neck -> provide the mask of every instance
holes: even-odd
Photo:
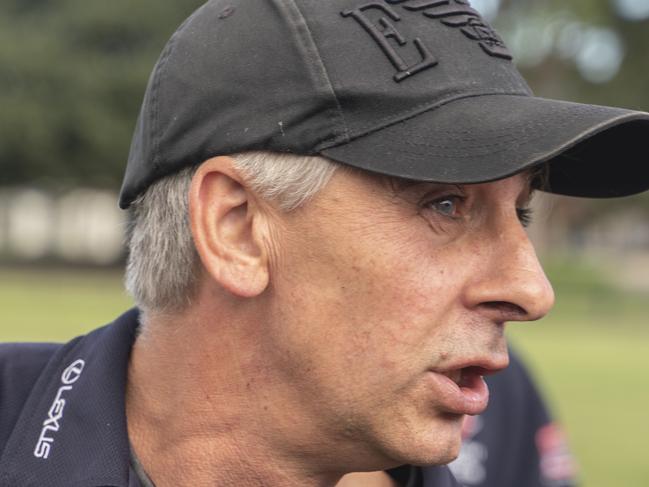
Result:
[[[150,330],[136,340],[129,365],[126,406],[129,439],[144,468],[158,487],[185,485],[292,486],[297,485],[331,487],[340,482],[343,487],[395,485],[383,472],[341,478],[351,469],[342,467],[334,444],[327,453],[328,441],[321,436],[311,421],[303,421],[295,407],[282,391],[284,384],[269,373],[268,366],[258,359],[262,354],[254,338],[242,321],[229,321],[221,309],[219,323],[187,316],[176,317],[171,323],[160,320],[147,323]],[[351,451],[344,455],[353,459]]]

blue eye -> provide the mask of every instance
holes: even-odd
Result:
[[[426,205],[444,216],[453,217],[457,216],[458,210],[458,203],[461,198],[460,196],[446,196],[430,202]]]
[[[439,212],[446,215],[451,216],[455,213],[455,202],[450,199],[446,199],[434,202],[430,205],[434,208]]]

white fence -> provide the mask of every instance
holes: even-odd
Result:
[[[44,260],[55,260],[73,263],[95,265],[110,265],[118,262],[126,255],[123,244],[126,226],[126,213],[117,207],[117,194],[112,192],[82,189],[56,195],[32,188],[0,188],[0,262],[26,262]],[[644,287],[649,289],[649,219],[644,211],[629,209],[590,221],[588,225],[576,225],[566,209],[576,206],[573,200],[565,208],[560,204],[549,204],[542,197],[536,201],[534,223],[530,229],[531,236],[541,253],[565,252],[590,256],[597,261],[610,264],[626,282],[642,281]]]
[[[126,214],[117,207],[117,195],[111,192],[85,189],[78,189],[68,193],[55,196],[42,191],[30,188],[0,189],[0,255],[4,260],[25,261],[52,259],[84,264],[107,265],[118,262],[124,254],[123,243],[126,224]]]

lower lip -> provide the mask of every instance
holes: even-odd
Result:
[[[469,373],[464,377],[462,386],[460,386],[447,376],[433,371],[429,371],[428,377],[436,394],[435,402],[446,412],[456,414],[477,415],[483,412],[487,408],[489,397],[489,390],[487,385],[482,376],[476,373]]]

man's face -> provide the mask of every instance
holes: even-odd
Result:
[[[343,170],[336,173],[328,186],[316,198],[297,211],[282,216],[274,239],[269,293],[273,301],[268,352],[278,370],[295,389],[297,408],[294,421],[304,418],[315,426],[322,442],[343,447],[352,443],[359,457],[378,460],[376,465],[410,463],[419,464],[446,463],[458,455],[463,414],[480,414],[487,402],[481,374],[504,367],[508,362],[504,330],[505,321],[539,319],[553,305],[553,293],[520,221],[529,198],[528,180],[524,174],[486,184],[457,186],[426,183],[401,185],[361,173]]]

